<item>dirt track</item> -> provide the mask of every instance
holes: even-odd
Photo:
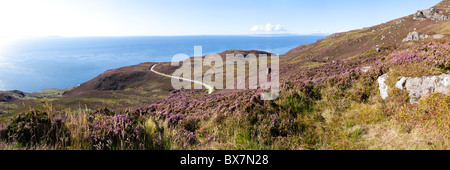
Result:
[[[154,70],[154,67],[158,64],[155,64],[151,66],[150,70],[155,73],[159,75],[167,77],[172,78],[183,80],[184,80],[195,83],[200,84],[206,88],[208,89],[208,94],[210,94],[214,91],[214,87],[213,89],[210,85],[197,81],[193,80],[180,77],[177,77],[165,74]]]

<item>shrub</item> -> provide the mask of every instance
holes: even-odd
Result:
[[[62,117],[60,116],[49,116],[46,112],[34,111],[30,111],[30,112],[16,116],[8,125],[2,134],[2,138],[9,142],[18,142],[20,145],[30,147],[36,146],[40,144],[46,145],[50,145],[55,146],[59,148],[64,148],[70,144],[70,133],[67,128]]]
[[[311,99],[308,95],[303,92],[295,90],[288,90],[282,92],[282,95],[280,95],[278,100],[277,101],[278,105],[284,110],[288,112],[292,118],[296,118],[298,114],[305,114],[311,112],[313,108],[313,99]]]
[[[200,126],[199,125],[200,120],[195,118],[187,118],[189,119],[184,119],[180,121],[180,126],[184,128],[186,130],[190,132],[194,132],[198,129],[199,129]]]
[[[85,137],[92,140],[93,149],[101,150],[110,149],[140,149],[145,148],[146,140],[146,135],[144,127],[140,125],[137,119],[128,115],[119,114],[111,116],[107,115],[97,114],[92,115],[88,115],[88,129],[86,133],[85,132]]]

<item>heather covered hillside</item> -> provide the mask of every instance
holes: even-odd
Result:
[[[21,114],[8,116],[10,122],[0,125],[0,149],[96,149],[101,150],[138,149],[287,149],[292,150],[313,149],[355,149],[450,149],[450,98],[449,94],[450,54],[450,0],[445,0],[432,8],[421,10],[414,14],[372,27],[334,34],[312,44],[303,45],[293,49],[280,57],[280,78],[281,92],[276,100],[268,101],[261,100],[262,89],[252,90],[216,90],[211,95],[204,90],[172,90],[169,78],[153,73],[148,69],[155,63],[147,63],[108,71],[90,81],[65,92],[58,97],[49,97],[23,102]],[[173,67],[168,63],[159,63],[154,70],[167,74],[174,72],[179,67]],[[17,97],[2,93],[0,99],[11,102],[18,101]],[[255,53],[270,54],[262,51],[245,51],[233,50],[221,53]],[[66,108],[78,105],[79,109],[71,110]],[[94,106],[103,106],[107,108],[94,110]]]
[[[421,10],[414,14],[401,18],[397,19],[375,26],[347,32],[335,33],[315,43],[300,46],[291,50],[283,57],[285,65],[282,72],[286,74],[286,78],[290,76],[291,72],[298,72],[297,66],[321,65],[327,63],[331,63],[339,61],[349,61],[375,56],[387,55],[394,50],[401,49],[408,49],[410,46],[419,42],[426,42],[434,39],[443,41],[448,38],[450,31],[450,24],[448,18],[450,9],[448,1],[445,0],[430,9]],[[428,16],[424,16],[424,11]]]

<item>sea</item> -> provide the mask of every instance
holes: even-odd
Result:
[[[304,44],[312,43],[325,36],[275,35],[250,35],[248,36],[164,36],[108,37],[58,37],[20,38],[0,37],[0,91],[9,90],[18,90],[30,93],[41,91],[48,88],[54,88],[63,89],[76,86],[93,78],[107,70],[127,66],[139,64],[145,62],[171,62],[174,55],[182,53],[190,56],[194,56],[194,46],[202,46],[203,55],[222,52],[228,50],[260,50],[270,52],[281,55],[298,46]]]

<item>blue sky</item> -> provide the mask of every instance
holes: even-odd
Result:
[[[305,0],[158,0],[26,0],[1,0],[0,5],[0,36],[130,36],[153,35],[236,35],[259,34],[298,34],[331,33],[355,29],[375,25],[413,13],[420,9],[425,9],[437,4],[441,0]]]

